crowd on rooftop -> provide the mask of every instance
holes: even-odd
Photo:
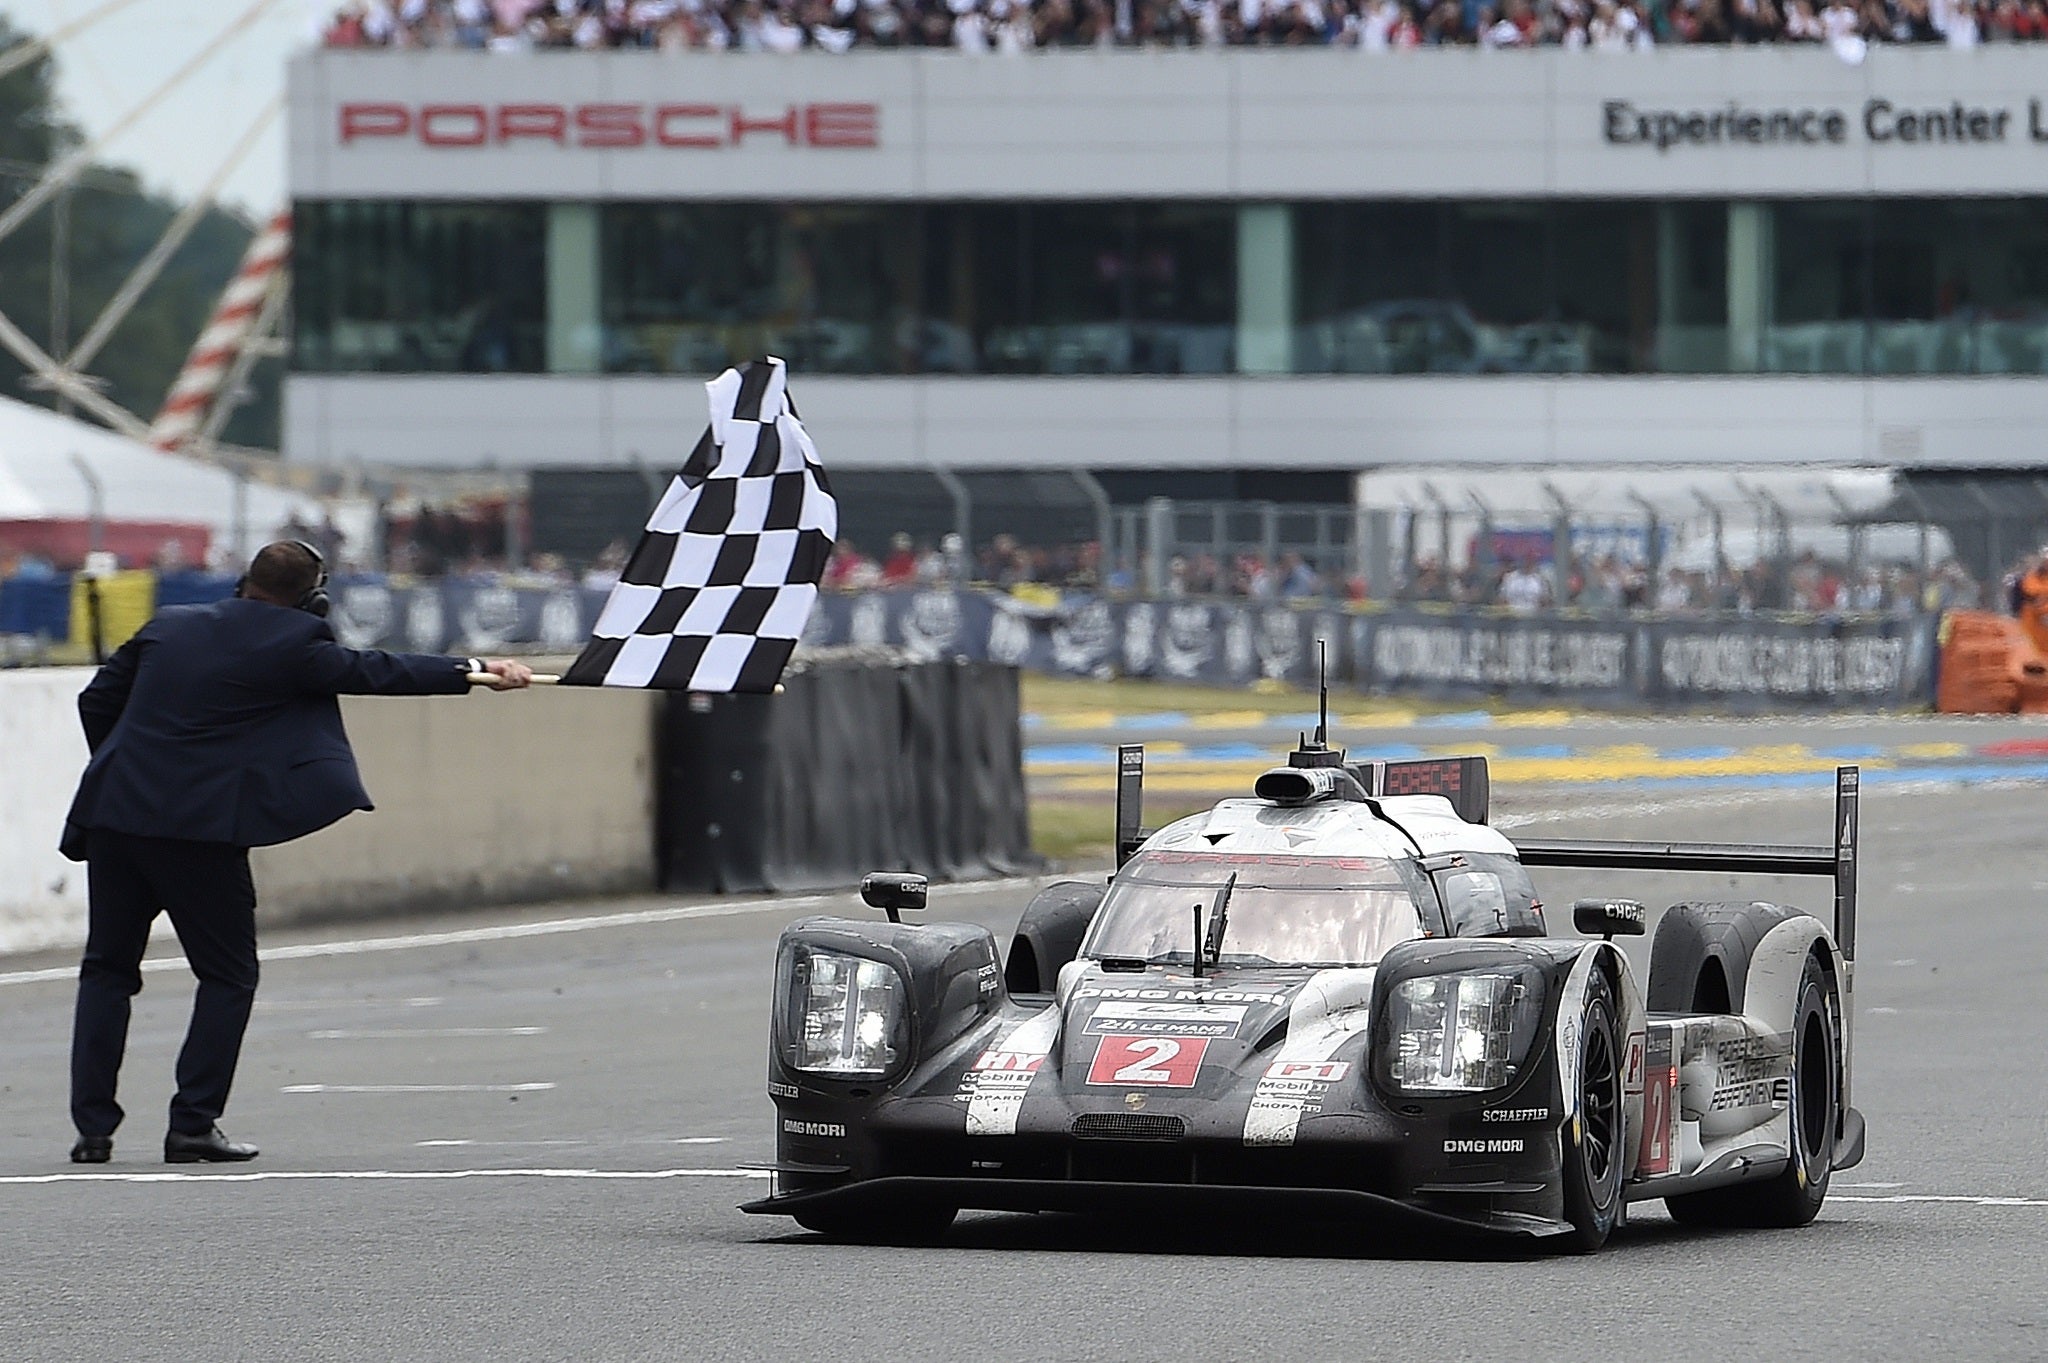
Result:
[[[625,48],[769,51],[920,47],[1006,52],[1055,47],[1335,46],[1374,50],[1453,45],[1505,48],[1552,46],[1610,51],[1674,44],[1828,43],[1848,57],[1872,43],[1941,43],[1965,48],[1984,42],[2048,40],[2048,0],[345,0],[325,30],[329,47],[461,48],[498,51]]]

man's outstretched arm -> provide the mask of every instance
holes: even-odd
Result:
[[[474,671],[492,675],[491,690],[520,689],[529,683],[532,673],[523,663],[504,659],[488,660],[437,655],[392,653],[376,650],[356,650],[343,647],[324,631],[309,642],[298,669],[298,682],[303,690],[327,694],[421,695],[463,693],[470,688],[469,674]]]

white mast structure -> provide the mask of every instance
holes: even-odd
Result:
[[[240,386],[256,359],[279,349],[274,336],[289,289],[290,218],[281,210],[257,233],[154,419],[147,422],[106,396],[88,366],[211,208],[225,182],[281,112],[282,97],[269,100],[231,146],[199,194],[179,211],[78,341],[62,355],[53,355],[0,311],[0,345],[30,370],[30,384],[54,391],[118,431],[166,450],[215,457],[217,436],[232,408],[220,398]],[[276,6],[279,0],[255,0],[96,138],[51,164],[33,186],[0,214],[0,243],[80,178],[108,144],[144,118],[181,84]],[[133,4],[136,0],[107,0],[44,36],[29,38],[0,55],[0,78],[56,49],[58,45]]]

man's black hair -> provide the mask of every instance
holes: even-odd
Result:
[[[279,541],[266,545],[254,556],[247,574],[248,586],[267,599],[284,604],[298,603],[317,585],[322,569],[318,560],[304,545],[290,541]]]

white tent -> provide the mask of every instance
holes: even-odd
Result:
[[[93,492],[81,463],[104,491],[102,514],[109,520],[171,521],[206,525],[213,531],[215,551],[232,559],[253,551],[296,514],[306,524],[319,525],[323,513],[316,499],[249,480],[238,494],[238,476],[213,464],[164,453],[120,434],[13,399],[0,397],[0,519],[83,519],[93,513]]]

